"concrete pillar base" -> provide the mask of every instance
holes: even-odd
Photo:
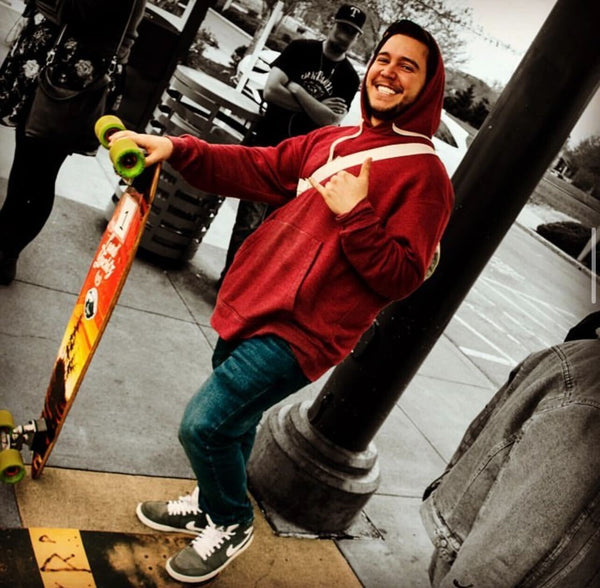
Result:
[[[333,444],[311,426],[307,414],[311,402],[304,402],[272,411],[259,431],[248,466],[249,485],[255,497],[291,522],[310,531],[321,533],[337,533],[347,529],[379,486],[379,471],[376,448],[372,443],[364,452],[349,451]]]

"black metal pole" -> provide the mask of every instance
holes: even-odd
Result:
[[[308,412],[309,421],[318,432],[340,447],[358,452],[366,448],[429,352],[519,213],[598,87],[600,79],[600,44],[598,33],[600,18],[600,3],[589,0],[558,0],[554,7],[453,177],[456,199],[455,209],[442,242],[442,261],[433,276],[413,296],[386,307],[352,354],[336,368]]]

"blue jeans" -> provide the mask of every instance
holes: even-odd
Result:
[[[213,357],[214,371],[186,407],[179,431],[179,436],[197,479],[200,491],[199,505],[218,526],[250,522],[253,518],[253,509],[247,494],[246,466],[255,438],[257,426],[264,411],[309,383],[287,343],[276,336],[262,336],[232,344],[219,339]]]

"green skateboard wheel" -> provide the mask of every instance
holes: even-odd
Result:
[[[14,421],[11,413],[7,410],[0,410],[0,430],[8,430],[10,433],[14,427]]]
[[[0,452],[0,482],[5,483],[14,484],[22,480],[26,473],[20,452],[15,449],[7,449]]]
[[[94,129],[95,134],[102,146],[108,149],[110,136],[115,132],[127,129],[120,118],[114,115],[105,115],[100,117],[95,124]]]
[[[113,164],[116,173],[124,179],[131,179],[141,174],[145,166],[145,158],[143,152],[131,138],[123,138],[114,142],[109,151],[110,158]]]

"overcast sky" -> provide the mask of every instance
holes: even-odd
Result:
[[[507,83],[543,24],[555,3],[553,0],[449,0],[458,4],[471,6],[473,10],[473,20],[488,36],[511,46],[512,50],[500,47],[475,35],[469,34],[468,60],[463,69],[489,83],[497,81],[503,84]],[[597,93],[571,133],[571,146],[575,146],[580,141],[591,134],[600,135],[600,92]]]

